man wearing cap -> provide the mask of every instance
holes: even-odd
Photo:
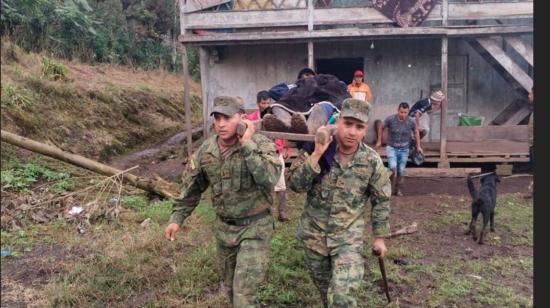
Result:
[[[181,224],[192,212],[198,204],[204,191],[210,186],[212,191],[212,204],[217,216],[213,228],[217,244],[218,265],[225,285],[228,289],[231,302],[234,307],[258,307],[256,300],[256,290],[263,280],[267,269],[269,245],[273,231],[274,221],[269,210],[272,203],[271,193],[279,178],[281,167],[274,142],[261,135],[254,133],[254,127],[249,120],[242,120],[244,113],[244,107],[241,100],[235,97],[220,96],[215,98],[213,112],[215,133],[202,144],[191,157],[184,173],[180,196],[175,200],[169,225],[165,228],[165,237],[170,240],[174,240]],[[237,126],[240,121],[247,123],[247,129],[242,136],[237,136]]]
[[[364,271],[364,238],[365,222],[364,217],[365,207],[369,198],[372,205],[371,220],[374,237],[373,248],[381,253],[382,258],[387,250],[383,239],[390,234],[389,225],[391,186],[387,170],[376,151],[365,145],[362,141],[366,131],[370,104],[364,101],[348,98],[343,103],[340,116],[336,121],[336,134],[323,144],[316,140],[315,144],[306,143],[289,170],[288,181],[290,188],[297,192],[307,192],[307,202],[297,228],[297,238],[305,250],[305,260],[313,280],[320,292],[324,305],[330,307],[357,307],[356,293],[363,279]],[[319,128],[328,134],[326,127]],[[334,156],[328,155],[332,151]]]
[[[445,95],[442,90],[435,90],[429,98],[422,99],[418,101],[410,108],[409,113],[409,117],[412,117],[415,121],[416,125],[419,129],[421,139],[429,133],[430,128],[430,124],[429,117],[426,113],[431,114],[431,113],[439,111],[443,102],[445,99]]]
[[[352,83],[347,86],[347,89],[351,96],[356,99],[364,100],[370,103],[372,99],[372,93],[369,86],[363,82],[364,75],[362,70],[359,69],[354,72],[354,74]]]

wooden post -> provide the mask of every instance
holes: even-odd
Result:
[[[314,48],[313,41],[309,39],[308,44],[308,67],[313,70],[315,70],[314,59]],[[313,30],[313,23],[314,11],[313,0],[308,0],[308,31],[311,33]]]
[[[187,142],[187,148],[188,158],[192,155],[193,148],[192,139],[192,134],[191,111],[189,97],[190,88],[189,85],[188,57],[187,45],[183,44],[181,49],[182,55],[182,60],[184,83],[184,104],[186,128]],[[185,7],[185,0],[179,0],[180,22],[180,33],[183,37],[186,33],[186,16],[184,11]]]
[[[447,157],[446,149],[447,133],[447,118],[448,102],[447,97],[442,103],[441,109],[440,124],[440,161],[438,165],[439,168],[449,168],[449,163]],[[448,39],[446,36],[442,38],[442,47],[441,70],[441,84],[442,90],[448,98],[447,92],[448,86]]]
[[[308,67],[313,70],[315,71],[314,62],[314,50],[313,43],[314,42],[310,41],[308,43]]]
[[[442,0],[441,12],[442,18],[442,26],[447,26],[448,24],[448,0]]]
[[[191,112],[189,94],[190,90],[189,83],[188,58],[187,47],[184,43],[182,49],[182,51],[183,77],[184,75],[184,101],[186,129],[187,143],[187,148],[188,158],[193,154],[192,133]]]
[[[200,47],[199,52],[200,63],[201,85],[202,98],[203,116],[203,134],[204,138],[208,138],[210,135],[210,113],[213,107],[210,102],[209,88],[207,80],[209,79],[210,56],[207,47]]]
[[[442,102],[441,110],[440,123],[440,160],[438,164],[438,168],[449,168],[450,166],[447,157],[446,149],[447,147],[446,143],[447,139],[447,115],[448,105],[447,101],[448,95],[447,91],[448,87],[448,37],[444,36],[442,39],[441,66],[441,87],[447,98]],[[448,25],[448,0],[442,0],[441,12],[442,18],[442,26],[445,27]]]

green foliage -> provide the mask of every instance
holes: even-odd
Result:
[[[160,201],[152,204],[142,209],[138,214],[141,220],[148,219],[146,218],[151,218],[151,220],[160,224],[164,224],[167,223],[171,214],[172,206],[172,201]]]
[[[122,203],[125,207],[137,210],[141,210],[146,207],[146,201],[145,197],[141,196],[126,196],[122,198]]]
[[[32,163],[27,163],[25,164],[18,164],[13,168],[1,171],[1,181],[2,189],[12,189],[19,191],[27,190],[35,183],[41,179],[53,184],[46,189],[57,193],[61,193],[73,187],[73,183],[70,179],[70,175],[66,173],[52,171]]]
[[[46,57],[42,57],[42,77],[44,78],[48,78],[54,80],[58,80],[67,81],[68,79],[68,69],[62,64],[56,62]]]
[[[24,89],[22,89],[10,84],[0,84],[1,92],[1,96],[0,101],[2,106],[6,106],[23,107],[31,106],[33,102],[32,97],[33,96]]]
[[[46,51],[58,57],[70,59],[77,58],[82,61],[92,63],[101,62],[132,65],[146,69],[163,68],[175,73],[182,69],[180,53],[175,49],[179,32],[179,10],[174,1],[139,0],[131,1],[110,0],[100,1],[74,0],[55,1],[39,0],[2,0],[1,9],[0,35],[5,35],[27,51],[41,52]],[[189,69],[194,81],[200,78],[197,49],[189,48]]]
[[[149,204],[144,196],[126,196],[122,198],[122,204],[126,207],[132,209],[136,211],[136,219],[140,220],[144,220],[150,218],[155,222],[162,224],[167,222],[171,214],[172,205],[172,201],[164,200],[166,201],[159,201]]]

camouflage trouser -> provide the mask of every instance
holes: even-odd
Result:
[[[234,308],[249,307],[258,307],[256,300],[256,295],[259,285],[263,282],[268,266],[269,256],[268,258],[270,240],[273,229],[273,220],[270,215],[268,219],[263,219],[259,226],[253,226],[241,234],[246,238],[240,239],[240,243],[234,246],[228,246],[226,242],[218,240],[217,243],[218,265],[225,285],[228,289],[230,300]],[[256,234],[256,238],[247,238],[246,235]]]
[[[357,307],[356,293],[363,279],[364,273],[364,256],[359,252],[351,249],[343,251],[336,255],[324,256],[305,247],[305,260],[310,272],[311,277],[319,290],[324,304],[329,307]]]

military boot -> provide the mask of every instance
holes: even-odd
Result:
[[[317,131],[318,128],[324,125],[326,125],[328,119],[325,110],[324,110],[322,105],[317,104],[313,108],[307,120],[308,133],[314,135]]]
[[[395,195],[399,196],[403,196],[403,194],[401,190],[404,182],[404,176],[397,176],[396,183],[396,190]]]
[[[291,125],[291,116],[289,112],[282,108],[276,106],[272,108],[272,114],[266,114],[262,119],[263,128],[268,131],[285,132],[289,132]]]
[[[306,119],[305,119],[304,115],[296,113],[291,116],[291,124],[290,131],[291,133],[304,134],[308,134],[308,127],[306,123]]]

